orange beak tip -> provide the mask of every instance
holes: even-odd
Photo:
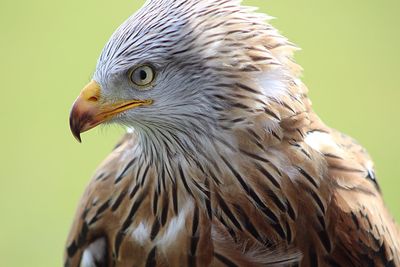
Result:
[[[75,139],[80,143],[81,143],[80,129],[79,128],[81,127],[77,127],[77,124],[76,126],[71,116],[70,121],[70,129]]]
[[[82,143],[81,137],[80,134],[76,134],[78,135],[74,135],[75,139],[80,143]]]

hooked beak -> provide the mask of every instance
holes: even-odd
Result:
[[[82,91],[74,103],[70,113],[70,128],[72,133],[77,140],[81,142],[80,134],[93,128],[100,124],[125,111],[136,107],[145,106],[152,104],[153,100],[136,100],[122,101],[114,103],[106,103],[101,100],[101,92],[100,85],[96,82],[92,80]]]

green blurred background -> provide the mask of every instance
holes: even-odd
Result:
[[[106,1],[102,0],[46,0],[28,1],[0,0],[0,86],[1,94],[0,115],[1,122],[0,141],[0,266],[31,267],[61,266],[64,242],[79,198],[96,166],[109,152],[123,131],[117,127],[100,128],[83,135],[84,144],[78,144],[70,134],[68,124],[69,108],[82,87],[90,80],[98,56],[103,46],[115,28],[144,2],[129,0]],[[387,205],[400,222],[400,212],[398,188],[400,175],[398,154],[400,150],[398,101],[400,97],[399,83],[400,41],[400,0],[367,1],[357,0],[339,0],[335,1],[319,0],[252,0],[244,3],[260,7],[261,11],[280,19],[271,22],[294,42],[304,49],[295,57],[305,70],[304,79],[310,90],[315,109],[328,124],[358,139],[371,153],[376,163],[379,177]]]

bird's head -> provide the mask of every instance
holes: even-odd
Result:
[[[80,134],[102,123],[113,122],[133,128],[143,136],[172,140],[184,138],[188,140],[206,138],[220,134],[241,124],[250,124],[252,116],[263,109],[272,98],[277,99],[287,91],[287,83],[292,77],[289,64],[294,47],[271,26],[265,22],[267,17],[253,12],[252,8],[241,6],[239,0],[150,0],[135,14],[122,24],[112,36],[100,56],[93,79],[83,90],[72,108],[70,120],[71,129],[75,137],[80,141]]]

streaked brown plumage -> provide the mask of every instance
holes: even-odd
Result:
[[[160,130],[152,124],[149,128],[161,136],[159,140],[148,138],[142,124],[134,125],[135,131],[125,135],[116,148],[98,169],[82,198],[68,239],[65,260],[65,266],[172,266],[400,266],[400,248],[398,228],[384,205],[374,172],[372,161],[366,151],[352,139],[326,126],[312,110],[305,85],[298,79],[301,69],[291,58],[295,47],[249,10],[240,8],[238,1],[204,0],[204,6],[193,8],[195,1],[154,0],[148,3],[147,9],[126,23],[125,27],[141,21],[156,20],[149,12],[161,12],[155,7],[171,3],[169,15],[177,16],[175,8],[193,11],[190,28],[209,23],[200,34],[201,38],[190,40],[198,45],[191,49],[201,49],[201,45],[216,52],[217,56],[203,55],[205,74],[208,70],[224,73],[226,80],[217,84],[212,96],[224,102],[224,112],[219,106],[216,122],[210,122],[210,129],[193,126],[189,135],[171,134],[166,126]],[[111,118],[105,116],[100,119],[92,114],[93,105],[104,105],[111,93],[105,91],[108,84],[100,79],[99,73],[90,87],[82,93],[71,114],[71,127],[75,135]],[[110,56],[106,48],[98,68],[102,74],[122,61]],[[149,111],[161,101],[146,95],[152,101],[137,110]],[[117,40],[124,42],[131,39],[117,32],[107,47],[112,47]],[[187,64],[171,57],[175,64],[187,72]],[[284,87],[283,93],[272,90],[278,83]],[[195,121],[212,119],[198,115],[193,116]],[[112,103],[118,103],[119,98],[114,97]],[[215,44],[223,39],[221,47]],[[211,27],[213,34],[207,32]]]

